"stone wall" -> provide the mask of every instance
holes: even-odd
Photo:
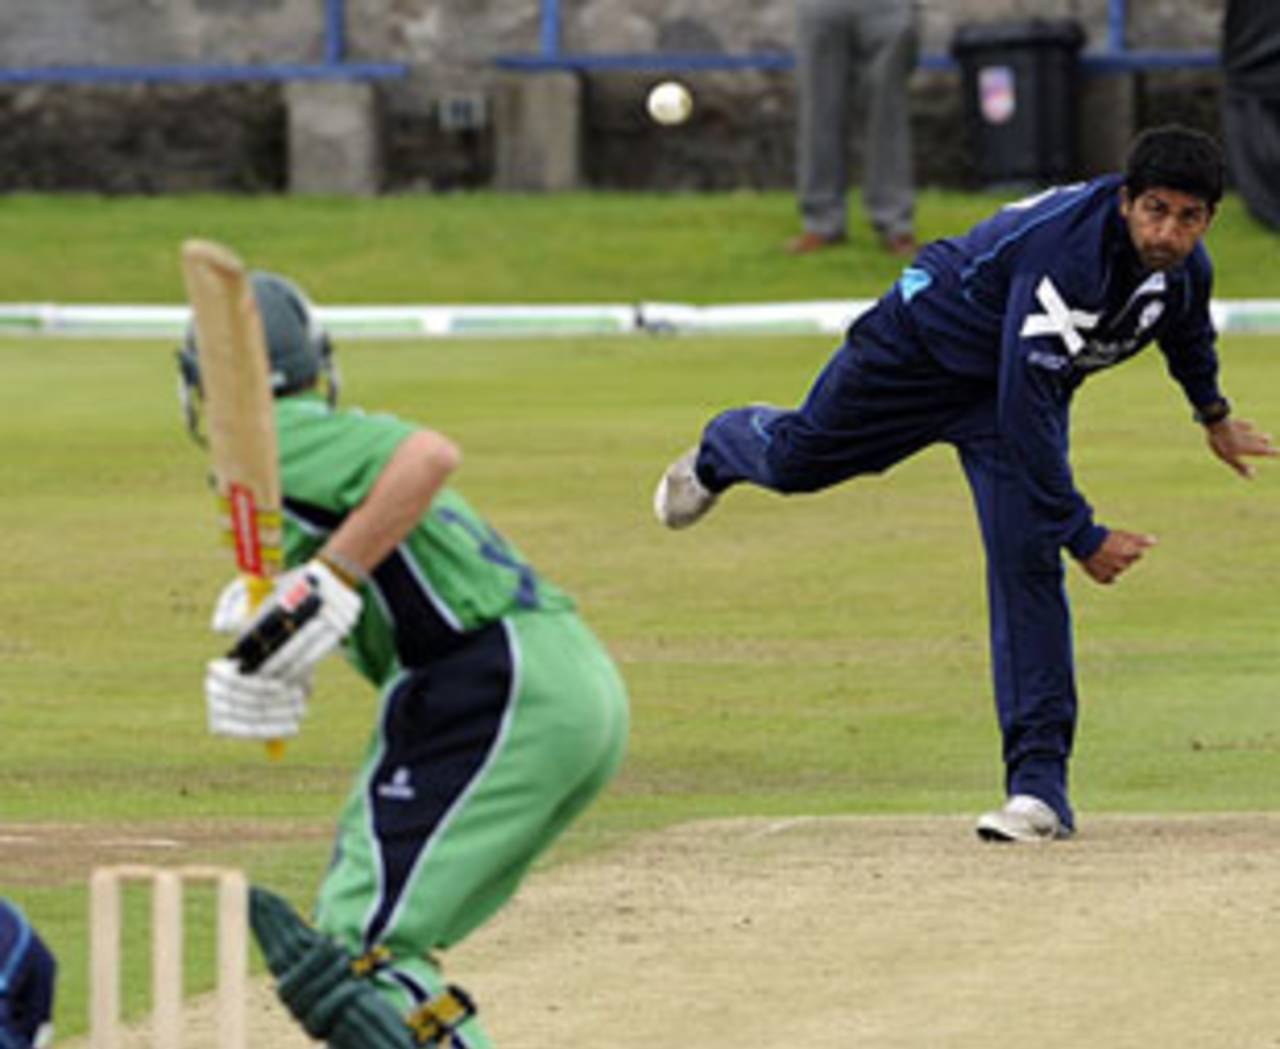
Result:
[[[298,62],[318,60],[323,56],[324,12],[322,0],[55,0],[5,0],[0,7],[0,65],[13,66],[78,65],[129,65],[192,62]],[[349,0],[352,13],[363,0]]]
[[[290,187],[289,94],[280,83],[219,85],[0,86],[0,189],[95,190],[108,192],[279,191]],[[493,184],[498,150],[493,122],[501,80],[493,64],[496,54],[537,51],[541,24],[539,0],[349,0],[344,42],[349,60],[407,62],[408,78],[375,83],[380,172],[370,190],[395,192],[480,187]],[[642,100],[654,74],[591,73],[580,86],[581,183],[596,187],[709,189],[790,186],[793,171],[794,97],[790,73],[702,73],[687,77],[699,101],[696,119],[681,129],[658,129],[643,114]],[[318,62],[326,53],[323,0],[8,0],[0,8],[0,66]],[[742,51],[791,48],[793,0],[561,0],[565,51]],[[971,184],[972,167],[960,115],[958,76],[921,70],[913,79],[912,98],[920,178],[925,184]],[[926,52],[944,53],[957,26],[965,21],[1036,17],[1075,18],[1086,26],[1091,50],[1107,44],[1107,0],[931,0],[923,6]],[[1165,49],[1216,48],[1224,0],[1129,0],[1129,45]],[[1213,130],[1217,123],[1217,75],[1168,73],[1138,77],[1132,96],[1133,120],[1140,125],[1175,117]],[[1097,148],[1096,134],[1081,142],[1082,174],[1108,160],[1115,147]]]
[[[141,194],[168,192],[278,192],[286,185],[285,113],[279,85],[64,88],[37,85],[0,91],[0,189]]]

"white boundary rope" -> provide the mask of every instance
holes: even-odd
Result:
[[[718,305],[659,303],[580,305],[497,305],[335,306],[316,308],[321,320],[336,338],[364,340],[486,337],[556,337],[622,335],[842,335],[850,322],[871,305],[873,300],[822,300],[797,302]],[[186,306],[23,304],[0,304],[0,336],[72,338],[182,340],[190,314]],[[1280,300],[1215,300],[1212,305],[1213,321],[1222,334],[1280,335]]]

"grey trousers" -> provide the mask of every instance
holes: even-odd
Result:
[[[1227,89],[1223,103],[1224,131],[1228,164],[1235,183],[1252,215],[1259,221],[1280,230],[1280,187],[1277,183],[1277,174],[1280,170],[1280,97],[1270,98]]]
[[[849,181],[848,143],[855,90],[864,93],[866,101],[863,201],[871,225],[884,237],[913,232],[914,188],[907,82],[918,56],[918,25],[915,0],[799,0],[797,14],[796,80],[798,102],[797,197],[805,229],[828,237],[845,233],[847,217],[846,194]]]

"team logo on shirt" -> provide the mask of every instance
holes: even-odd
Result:
[[[1027,315],[1020,333],[1023,338],[1048,335],[1060,338],[1068,354],[1073,358],[1079,355],[1086,346],[1085,332],[1092,331],[1097,325],[1100,315],[1070,308],[1050,278],[1045,275],[1036,288],[1036,297],[1044,312]]]
[[[1040,349],[1027,353],[1029,362],[1052,371],[1060,371],[1069,367],[1083,373],[1111,366],[1137,352],[1150,336],[1146,334],[1157,325],[1164,313],[1166,304],[1162,298],[1149,298],[1139,311],[1137,305],[1143,298],[1166,291],[1167,286],[1163,274],[1155,274],[1134,292],[1125,306],[1107,321],[1100,314],[1071,309],[1049,277],[1045,276],[1037,287],[1036,298],[1044,312],[1028,314],[1020,333],[1022,337],[1053,336],[1059,339],[1066,353],[1056,355]]]
[[[417,795],[412,785],[410,768],[402,766],[396,769],[392,776],[390,782],[381,784],[376,788],[378,796],[385,799],[397,801],[413,801]]]

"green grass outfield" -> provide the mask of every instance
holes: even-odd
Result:
[[[348,402],[391,410],[446,430],[465,450],[459,484],[545,573],[572,590],[621,663],[634,699],[634,738],[622,777],[552,857],[562,863],[642,830],[709,816],[812,813],[973,813],[999,799],[1001,772],[988,678],[980,548],[965,486],[951,452],[937,448],[885,476],[793,501],[749,491],[734,493],[702,527],[675,535],[654,524],[648,500],[658,473],[717,407],[752,399],[797,399],[832,347],[815,339],[648,339],[354,344],[339,348]],[[204,732],[200,671],[218,645],[205,630],[209,605],[229,570],[216,541],[202,455],[180,428],[170,346],[13,340],[0,345],[0,821],[87,825],[182,821],[326,822],[333,818],[371,723],[372,694],[340,663],[323,668],[311,718],[283,764],[269,766],[257,747],[212,739]],[[777,253],[791,226],[790,201],[782,197],[433,198],[331,206],[305,201],[0,201],[0,300],[177,301],[176,240],[190,231],[226,237],[254,261],[313,278],[322,301],[624,301],[647,296],[712,301],[873,295],[895,267],[867,248],[793,261]],[[1213,460],[1153,351],[1086,387],[1075,419],[1076,474],[1106,523],[1157,533],[1160,546],[1115,588],[1097,588],[1072,569],[1083,711],[1074,793],[1086,831],[1089,813],[1280,809],[1275,657],[1280,469],[1244,484]],[[44,929],[64,962],[60,1028],[83,1028],[85,907],[82,878],[36,883],[5,860],[0,844],[0,884]],[[1224,344],[1226,386],[1245,416],[1280,421],[1280,340],[1237,338]],[[319,842],[278,849],[248,842],[201,858],[240,864],[304,902],[315,888],[328,848]],[[1263,258],[1276,246],[1228,203],[1221,256],[1240,260],[1218,289],[1239,296],[1269,294]],[[927,195],[921,224],[932,233],[988,210],[990,199]],[[334,220],[345,210],[399,216],[366,241]],[[619,240],[656,246],[666,228],[682,247],[662,257],[613,258]],[[488,212],[484,237],[438,243]],[[526,296],[507,249],[528,267]]]
[[[880,294],[902,263],[870,247],[855,201],[851,215],[852,247],[795,259],[780,250],[799,227],[793,197],[779,192],[711,195],[585,194],[508,196],[478,193],[372,199],[163,197],[131,198],[0,196],[0,302],[178,302],[184,293],[174,257],[181,238],[198,235],[227,240],[256,266],[286,270],[303,280],[316,300],[331,303],[625,302],[646,299],[700,303],[865,297]],[[1277,239],[1249,219],[1237,197],[1228,197],[1209,238],[1218,266],[1216,294],[1235,298],[1274,297]],[[923,240],[952,235],[986,216],[1008,197],[929,190],[918,198],[918,232]]]

